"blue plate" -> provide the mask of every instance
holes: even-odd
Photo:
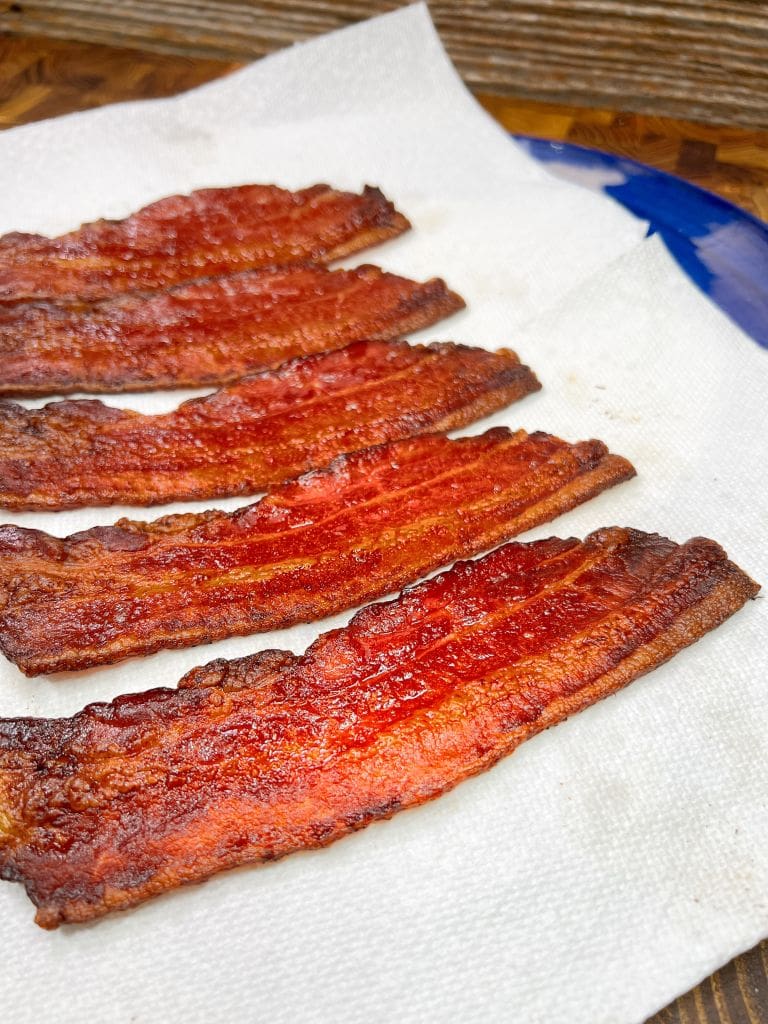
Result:
[[[674,176],[634,161],[573,144],[548,141],[514,134],[514,139],[533,157],[558,176],[607,194],[636,216],[649,222],[649,234],[657,233],[663,240],[671,254],[692,281],[761,346],[768,348],[768,225],[716,195]]]

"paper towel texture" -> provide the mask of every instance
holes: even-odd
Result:
[[[321,850],[261,868],[239,870],[94,925],[46,934],[32,924],[32,908],[18,885],[0,888],[3,1005],[15,1023],[93,1019],[127,1022],[517,1022],[529,1024],[632,1024],[646,1017],[768,931],[765,757],[768,716],[765,676],[766,601],[759,598],[713,634],[632,687],[530,742],[496,768],[438,800]],[[766,432],[768,365],[764,354],[692,287],[656,239],[643,241],[645,226],[602,197],[548,177],[477,108],[446,61],[424,8],[416,6],[273,56],[229,78],[173,100],[106,108],[4,133],[0,228],[61,232],[98,216],[119,216],[162,195],[208,185],[267,180],[295,188],[321,179],[347,189],[377,183],[414,222],[414,231],[364,258],[416,278],[440,274],[467,299],[470,308],[424,336],[515,348],[540,376],[545,390],[466,432],[496,424],[547,430],[573,440],[597,436],[635,463],[638,477],[526,537],[583,534],[612,523],[662,532],[680,541],[699,533],[715,538],[757,581],[768,583]],[[54,680],[26,680],[10,663],[0,663],[0,715],[61,715],[126,691],[173,683],[194,664],[274,646],[300,651],[319,633],[350,618],[346,615],[318,624],[149,658]],[[130,513],[135,519],[200,505],[157,510],[109,509],[1,517],[61,535]],[[185,394],[116,398],[116,402],[149,411],[172,408]]]

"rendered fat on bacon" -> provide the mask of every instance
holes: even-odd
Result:
[[[170,413],[152,416],[107,406],[97,400],[64,400],[31,411],[10,400],[0,401],[0,507],[34,510],[123,503],[143,505],[253,493],[327,463],[337,455],[395,439],[462,426],[541,387],[532,372],[509,350],[495,352],[447,343],[413,347],[404,342],[360,342],[337,351],[307,357],[235,383],[206,398],[188,401]]]
[[[155,290],[185,281],[248,269],[313,261],[325,263],[399,235],[411,226],[377,188],[366,187],[361,194],[339,192],[324,184],[293,192],[273,186],[246,185],[227,188],[207,189],[162,199],[119,221],[100,220],[53,239],[35,234],[13,233],[0,237],[0,302],[51,299],[91,301],[125,292]]]
[[[73,391],[108,392],[201,386],[226,383],[299,356],[340,348],[356,340],[390,340],[430,325],[463,307],[463,301],[438,278],[421,284],[370,266],[332,272],[321,266],[310,265],[244,272],[180,285],[157,293],[125,296],[92,304],[26,303],[0,308],[0,395],[65,394]]]
[[[122,521],[113,527],[93,529],[61,540],[40,531],[0,526],[0,649],[28,675],[82,669],[161,649],[203,643],[229,636],[269,630],[324,617],[394,591],[444,564],[481,551],[551,518],[635,473],[631,465],[594,440],[571,445],[550,435],[497,428],[481,436],[454,440],[431,434],[338,457],[331,466],[274,489],[264,500],[237,512],[174,516],[150,524]]]
[[[579,541],[554,539],[507,545],[408,590],[392,602],[366,607],[344,628],[322,635],[301,657],[274,651],[233,662],[216,661],[187,675],[178,689],[158,689],[91,706],[70,719],[13,719],[0,722],[0,874],[25,885],[43,928],[92,919],[233,866],[270,860],[298,850],[321,846],[369,823],[438,796],[467,777],[487,769],[529,737],[616,690],[666,660],[735,612],[758,588],[713,541],[698,538],[682,544],[630,529],[608,528]]]

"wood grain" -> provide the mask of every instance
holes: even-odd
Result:
[[[528,0],[430,0],[430,9],[444,43],[465,80],[473,89],[558,102],[580,102],[636,111],[768,127],[768,9],[758,0]],[[183,0],[162,4],[152,0],[98,2],[94,0],[1,0],[0,30],[138,47],[152,51],[228,60],[249,60],[298,41],[404,5],[402,0]]]
[[[235,68],[237,64],[178,56],[170,57],[132,50],[34,38],[16,39],[0,35],[0,127],[9,127],[117,101],[168,96],[204,83]]]
[[[480,100],[509,130],[592,145],[633,157],[696,181],[765,216],[768,175],[768,133],[732,127],[717,127],[660,117],[639,117],[607,107],[591,109],[571,105],[565,106],[481,94]],[[238,65],[232,60],[196,59],[159,53],[41,39],[0,37],[0,126],[9,126],[116,101],[169,95],[226,73]],[[647,1024],[768,1024],[768,940],[736,959],[653,1017]],[[705,10],[733,8],[761,10],[761,4],[675,4],[669,7]],[[594,1],[595,10],[619,5]],[[363,5],[342,3],[333,6],[349,10]],[[131,8],[146,6],[142,0],[132,0]],[[176,2],[173,8],[195,5]]]

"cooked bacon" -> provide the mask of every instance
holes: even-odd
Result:
[[[124,296],[94,304],[68,307],[57,303],[29,303],[0,307],[0,395],[62,394],[74,391],[107,392],[201,386],[226,383],[301,355],[340,348],[358,339],[387,340],[430,325],[465,305],[439,278],[420,284],[370,266],[334,271],[311,265],[252,271],[180,285],[159,293]]]
[[[52,298],[90,301],[124,292],[154,290],[184,281],[241,270],[314,261],[325,263],[402,234],[411,225],[376,188],[366,187],[362,194],[339,192],[324,184],[294,192],[271,186],[247,185],[229,188],[207,189],[162,199],[119,221],[96,221],[55,239],[35,234],[11,233],[0,238],[0,303]]]
[[[274,651],[233,662],[216,661],[189,674],[177,690],[158,689],[92,705],[71,719],[16,719],[0,722],[0,875],[23,883],[37,909],[36,922],[45,928],[91,919],[236,865],[273,859],[297,850],[325,845],[353,830],[434,797],[507,755],[527,738],[632,681],[720,623],[757,592],[757,586],[710,540],[697,538],[682,545],[631,529],[609,528],[580,541],[555,539],[501,547],[480,561],[464,563],[387,603],[366,607],[345,628],[325,634],[300,658]]]
[[[251,493],[328,463],[334,456],[386,441],[462,426],[539,388],[535,375],[511,351],[494,352],[447,343],[413,347],[404,342],[361,342],[340,350],[302,358],[233,384],[208,397],[186,402],[168,414],[150,416],[107,406],[96,400],[60,401],[31,411],[12,401],[0,401],[0,507],[33,510],[124,503],[147,504]]]
[[[0,526],[0,649],[28,675],[85,668],[168,647],[190,646],[234,635],[274,629],[330,615],[386,594],[453,560],[479,552],[551,518],[635,473],[631,465],[594,440],[571,445],[550,435],[497,428],[481,436],[452,441],[443,436],[426,435],[339,457],[328,467],[276,488],[265,499],[238,512],[175,516],[147,524],[123,520],[113,527],[98,528],[61,540],[35,530]]]

